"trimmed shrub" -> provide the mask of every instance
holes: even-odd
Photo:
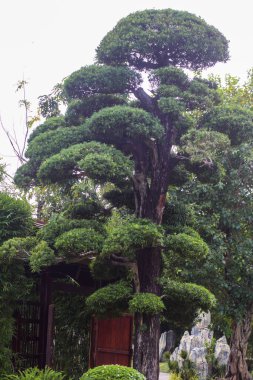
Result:
[[[91,369],[83,375],[80,379],[81,380],[146,380],[146,378],[142,374],[135,370],[135,369],[123,366],[117,365],[102,365],[104,366],[99,366],[92,369]]]

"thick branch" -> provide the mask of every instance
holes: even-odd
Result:
[[[142,108],[149,112],[150,112],[153,114],[155,114],[155,106],[152,97],[147,94],[142,87],[139,87],[138,89],[134,91],[134,94],[136,98],[140,101]]]

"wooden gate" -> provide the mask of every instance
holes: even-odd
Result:
[[[40,362],[41,357],[39,344],[40,342],[40,304],[37,302],[18,302],[17,305],[14,316],[15,318],[15,332],[12,343],[12,348],[14,355],[13,362],[14,360],[14,367],[18,369],[24,369],[30,367],[38,366]]]
[[[92,323],[91,343],[90,360],[90,367],[93,368],[93,367],[105,364],[118,364],[127,366],[131,366],[132,348],[132,342],[133,320],[132,316],[128,315],[110,319],[101,319],[93,318]]]

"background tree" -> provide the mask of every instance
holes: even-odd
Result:
[[[245,80],[242,84],[239,77],[237,77],[227,74],[225,78],[224,84],[219,76],[211,75],[210,79],[215,81],[218,85],[218,91],[222,99],[222,104],[234,105],[236,104],[246,108],[252,110],[253,98],[253,68],[248,71],[246,82]]]
[[[252,379],[247,367],[246,358],[248,341],[252,330],[253,304],[252,293],[252,204],[252,160],[253,114],[251,110],[252,105],[248,100],[250,96],[250,79],[243,85],[239,84],[236,78],[229,76],[226,82],[225,88],[219,87],[224,102],[203,115],[199,121],[199,130],[188,134],[184,139],[184,154],[188,154],[191,162],[185,165],[185,169],[196,173],[183,188],[178,189],[177,196],[189,202],[195,209],[198,216],[194,221],[193,225],[209,245],[210,253],[201,270],[194,272],[195,280],[208,287],[216,296],[219,301],[216,318],[216,327],[229,333],[231,350],[226,377],[233,379]],[[215,143],[217,156],[213,159],[211,150],[209,158],[210,164],[209,168],[203,167],[202,163],[207,154],[207,148],[210,143],[210,132],[220,133],[219,138]],[[179,274],[185,281],[189,281],[189,273],[185,270]],[[224,147],[218,150],[218,144]]]
[[[180,144],[180,139],[195,122],[193,110],[204,110],[219,101],[213,83],[197,78],[189,79],[182,69],[198,70],[228,59],[227,41],[219,31],[191,13],[169,10],[149,10],[132,14],[120,21],[113,30],[106,35],[97,49],[97,64],[84,67],[70,75],[63,84],[68,104],[65,118],[48,119],[45,124],[37,128],[30,137],[26,157],[30,160],[16,172],[16,184],[27,189],[34,185],[58,183],[64,191],[73,194],[73,183],[78,194],[75,202],[71,202],[65,216],[78,219],[80,224],[69,224],[66,231],[56,238],[53,249],[67,257],[77,254],[100,252],[93,266],[93,271],[99,273],[99,267],[111,264],[118,268],[114,277],[119,277],[119,270],[128,269],[127,273],[131,273],[136,294],[131,308],[135,313],[135,337],[134,366],[150,380],[158,379],[158,344],[160,333],[160,313],[163,307],[160,298],[162,292],[172,292],[173,284],[160,284],[162,251],[167,242],[162,225],[168,189],[178,175],[174,173],[181,160],[174,146]],[[187,244],[192,246],[191,253],[195,252],[194,243],[198,253],[206,254],[206,248],[198,236],[186,239],[188,235],[180,237]],[[46,250],[49,258],[53,248],[40,243],[33,251],[33,257],[44,259]],[[121,211],[106,223],[106,229],[90,221],[95,216],[103,225],[111,208],[122,207]],[[141,87],[143,70],[148,74],[150,87],[148,92]],[[153,304],[152,311],[146,307]],[[55,229],[61,228],[59,222]]]
[[[12,354],[10,348],[11,342],[13,335],[13,320],[14,300],[22,299],[27,290],[31,285],[26,278],[25,280],[23,263],[15,262],[15,265],[10,265],[13,258],[9,250],[6,256],[4,250],[0,252],[0,321],[0,374],[11,370],[12,366],[11,360]],[[12,238],[21,238],[32,234],[33,226],[31,215],[31,209],[27,202],[24,200],[13,197],[4,192],[0,192],[0,245]]]
[[[24,155],[29,135],[30,131],[34,124],[40,119],[38,114],[31,115],[31,103],[28,101],[26,91],[27,93],[27,86],[28,82],[25,79],[18,81],[16,91],[17,92],[22,91],[22,97],[19,101],[19,106],[24,108],[24,123],[23,128],[24,132],[22,140],[18,139],[17,134],[14,127],[12,134],[9,129],[5,126],[0,116],[0,127],[6,135],[14,153],[18,160],[20,164],[27,162]]]

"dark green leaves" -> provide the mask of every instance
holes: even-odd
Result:
[[[173,302],[181,302],[186,305],[193,307],[202,309],[203,311],[207,311],[214,307],[216,303],[216,300],[213,294],[203,287],[195,284],[189,283],[182,283],[168,280],[164,280],[162,283],[164,298],[164,300],[173,300]]]
[[[140,77],[138,74],[126,67],[114,67],[106,66],[92,65],[84,67],[70,75],[64,82],[64,89],[69,99],[79,99],[96,94],[124,94],[133,91],[140,83]]]
[[[122,219],[119,215],[115,214],[109,222],[107,228],[108,236],[104,243],[103,248],[103,253],[109,256],[111,254],[120,254],[124,256],[134,257],[137,250],[154,247],[160,247],[162,244],[163,236],[161,227],[153,223],[148,220],[143,219],[139,219],[131,217],[124,219]]]
[[[230,106],[225,106],[224,105],[215,108],[204,116],[200,122],[201,126],[206,127],[210,130],[214,130],[228,135],[231,141],[231,145],[238,145],[248,140],[252,141],[253,137],[253,112],[247,109],[239,107],[234,105]]]
[[[31,134],[29,137],[28,142],[29,143],[37,136],[47,131],[51,131],[62,127],[62,128],[66,126],[66,123],[64,117],[52,117],[48,119],[44,122],[44,123],[36,127],[36,128]]]
[[[91,228],[76,228],[64,233],[57,238],[55,242],[55,247],[60,255],[68,259],[69,258],[84,254],[90,251],[94,252],[98,252],[102,249],[103,236],[99,233]]]
[[[153,315],[157,314],[161,314],[164,311],[165,307],[160,297],[152,293],[136,293],[133,297],[129,302],[129,311],[133,313],[140,313]]]
[[[81,100],[79,99],[72,100],[69,104],[65,115],[65,119],[68,125],[79,125],[83,123],[86,118],[90,117],[93,113],[98,111],[103,108],[107,107],[111,107],[117,105],[121,105],[126,104],[126,100],[124,96],[120,96],[107,94],[108,95],[102,94],[96,94],[85,98]]]
[[[177,267],[178,268],[185,268],[189,267],[189,265],[193,267],[194,265],[203,263],[209,251],[207,244],[205,243],[197,233],[193,236],[186,233],[179,233],[177,234],[169,235],[165,240],[165,247],[166,245],[165,254],[169,262],[168,266],[174,268],[175,271]]]
[[[118,184],[123,183],[129,179],[133,169],[131,161],[120,151],[113,147],[93,141],[88,143],[73,145],[69,149],[64,149],[56,155],[54,155],[43,162],[38,173],[39,178],[45,183],[63,182],[72,178],[88,177],[92,179],[97,183],[103,183],[110,182]]]
[[[103,142],[114,143],[117,145],[126,144],[128,138],[136,139],[151,138],[159,139],[163,134],[163,128],[157,119],[153,117],[147,112],[141,109],[136,109],[124,106],[116,106],[111,108],[106,108],[94,114],[86,123],[86,125],[90,130],[95,139]]]
[[[228,57],[228,42],[222,34],[215,28],[207,24],[204,20],[190,13],[169,9],[163,10],[148,10],[137,12],[128,16],[120,21],[111,32],[106,35],[100,44],[97,50],[97,58],[99,62],[112,65],[127,64],[139,70],[147,70],[167,66],[178,66],[195,70],[201,68],[213,66],[217,62],[227,61]]]
[[[130,285],[125,281],[119,281],[121,282],[114,283],[100,289],[95,292],[86,299],[86,305],[90,313],[100,316],[104,316],[115,315],[119,314],[128,310],[128,302],[130,298],[132,293],[132,289]]]
[[[210,310],[216,306],[216,300],[213,294],[203,287],[192,283],[185,283],[164,279],[162,282],[162,299],[166,307],[167,311],[166,318],[170,326],[176,329],[180,328],[184,330],[190,328],[194,320],[199,314],[200,310],[206,311]]]

